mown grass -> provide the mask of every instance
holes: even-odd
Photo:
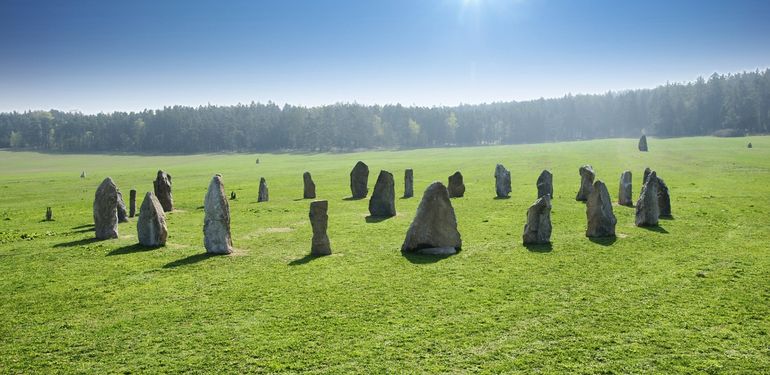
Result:
[[[770,373],[770,222],[770,137],[751,137],[754,149],[745,149],[746,139],[702,138],[650,140],[650,153],[636,152],[636,140],[622,139],[535,145],[369,152],[352,154],[139,156],[57,155],[0,151],[0,368],[4,373],[291,372],[332,373],[454,372],[521,373]],[[634,194],[638,195],[643,168],[650,166],[666,181],[671,191],[674,220],[663,220],[658,230],[634,227],[633,208],[615,206],[618,239],[593,242],[585,237],[585,207],[573,199],[579,185],[578,166],[591,163],[616,200],[618,179],[625,168],[634,171]],[[93,242],[91,207],[94,191],[103,178],[110,175],[128,198],[128,190],[149,191],[158,168],[172,173],[176,211],[168,215],[169,243],[165,248],[148,251],[136,245],[135,221],[120,225],[119,240]],[[402,256],[400,246],[424,188],[433,180],[444,180],[457,169],[464,173],[467,196],[453,200],[464,250],[449,258]],[[367,224],[367,200],[349,200],[348,173],[358,159],[370,165],[370,193],[380,168],[395,174],[398,197],[403,191],[403,169],[414,168],[416,197],[397,200],[398,217]],[[222,173],[227,191],[236,191],[239,198],[231,203],[235,255],[206,257],[202,246],[203,196],[212,174]],[[536,197],[535,179],[544,167],[554,172],[553,247],[528,250],[520,244],[526,210]],[[312,172],[319,198],[329,200],[329,233],[334,255],[310,259],[309,200],[302,200],[302,172]],[[494,200],[494,164],[502,163],[512,171],[513,191],[509,200]],[[259,176],[267,177],[271,202],[256,203]],[[55,221],[43,222],[46,206],[52,206]]]

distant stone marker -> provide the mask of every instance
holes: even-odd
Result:
[[[369,212],[372,217],[391,217],[396,215],[395,202],[395,192],[393,175],[387,171],[381,170],[374,188],[374,190],[369,202]]]
[[[313,232],[311,248],[311,255],[316,256],[330,255],[332,252],[330,246],[330,242],[327,234],[328,218],[327,209],[328,211],[328,201],[324,200],[311,202],[310,206],[309,217]]]
[[[618,204],[625,206],[633,206],[632,189],[632,175],[631,171],[626,170],[621,174],[620,179],[619,185]]]
[[[82,179],[86,178],[86,172],[84,171],[82,171],[80,177]]]
[[[581,177],[581,183],[580,188],[576,196],[576,201],[587,201],[589,195],[593,189],[593,186],[595,177],[595,173],[591,166],[592,165],[585,165],[579,168],[579,173]]]
[[[747,146],[747,148],[751,149],[753,147],[751,142],[749,142]]]
[[[261,177],[260,180],[258,195],[258,202],[266,202],[269,200],[268,187],[266,183],[265,177]]]
[[[51,207],[47,207],[45,217],[45,221],[52,221],[52,211]]]
[[[316,196],[316,188],[310,173],[306,171],[303,175],[303,181],[304,185],[303,198],[306,199],[314,199]]]
[[[94,226],[96,239],[102,240],[116,238],[118,237],[117,194],[117,188],[111,178],[107,177],[99,186],[96,191],[93,207]]]
[[[225,190],[222,180],[221,175],[217,174],[211,180],[204,202],[204,209],[205,213],[204,224],[204,243],[207,253],[214,254],[228,254],[232,252],[232,242],[230,230],[230,219],[229,204],[226,198]]]
[[[458,171],[453,174],[454,175],[449,176],[448,181],[448,186],[447,190],[450,198],[460,197],[464,197],[465,187],[463,180],[463,175]]]
[[[615,228],[617,221],[613,212],[611,199],[605,184],[598,179],[594,184],[593,188],[588,198],[586,206],[587,224],[586,237],[615,237]]]
[[[417,210],[415,217],[408,230],[402,248],[402,252],[415,252],[434,255],[445,255],[454,254],[461,249],[462,243],[460,235],[457,229],[457,223],[455,213],[450,200],[447,188],[440,182],[433,182],[425,191]]]
[[[413,170],[411,169],[406,169],[405,171],[404,184],[404,198],[409,198],[413,197],[414,194],[413,189]]]
[[[529,208],[527,212],[527,221],[524,228],[523,237],[523,245],[538,244],[546,244],[550,243],[550,237],[552,230],[552,226],[550,218],[551,206],[551,199],[549,194],[544,194],[535,201]]]
[[[511,176],[510,171],[505,168],[502,164],[497,164],[495,170],[495,182],[496,194],[498,198],[508,198],[511,191]]]
[[[128,222],[128,215],[125,203],[122,197],[122,193],[121,193],[118,188],[117,193],[117,210],[118,222],[121,223]]]
[[[231,191],[230,198],[230,200],[235,200],[237,199],[237,195],[235,191]]]
[[[361,161],[358,161],[353,168],[350,173],[350,184],[351,194],[352,198],[356,199],[360,199],[365,198],[368,194],[368,182],[369,170],[367,165]]]
[[[646,135],[642,135],[639,140],[638,147],[639,151],[646,152],[648,151],[648,148]]]
[[[550,171],[544,169],[539,176],[536,183],[537,188],[538,192],[538,198],[542,197],[548,194],[552,200],[553,196],[553,177]]]
[[[140,213],[137,222],[137,231],[138,241],[142,246],[151,247],[156,247],[165,245],[168,234],[164,211],[162,206],[159,201],[152,192],[147,192],[140,207]]]
[[[672,218],[669,190],[666,184],[662,178],[657,177],[658,187],[657,195],[658,199],[659,217],[664,218]]]
[[[656,172],[652,171],[646,179],[641,191],[639,198],[636,204],[635,221],[635,226],[654,226],[658,225],[659,216],[658,195],[658,181]]]
[[[162,170],[158,170],[156,178],[153,183],[154,189],[154,194],[157,199],[160,203],[166,213],[167,212],[173,211],[172,182],[171,175],[167,173]]]
[[[136,211],[136,198],[137,192],[134,188],[130,190],[129,201],[129,217],[135,217]]]

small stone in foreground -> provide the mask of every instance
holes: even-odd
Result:
[[[550,238],[552,227],[550,217],[551,205],[550,200],[550,195],[546,194],[536,200],[529,208],[527,212],[527,221],[524,228],[523,237],[523,244],[527,245],[532,244],[546,244],[550,243]]]
[[[141,205],[140,212],[137,222],[137,227],[138,241],[142,246],[151,247],[156,247],[165,245],[168,234],[164,211],[163,207],[152,192],[147,192]]]
[[[666,218],[672,218],[669,190],[666,184],[662,178],[657,177],[658,185],[658,192],[657,190],[659,213],[659,217]]]
[[[232,252],[232,242],[230,230],[230,217],[229,204],[227,200],[222,180],[221,175],[217,174],[211,180],[204,202],[204,209],[205,213],[204,224],[204,243],[207,253],[214,254],[228,254]]]
[[[413,189],[413,169],[406,169],[405,171],[404,186],[404,198],[409,198],[413,197],[414,194]]]
[[[457,223],[455,213],[450,200],[447,188],[440,182],[434,182],[425,190],[415,216],[407,232],[405,240],[402,246],[402,252],[414,252],[435,255],[447,255],[455,253],[461,249],[462,243],[460,235],[457,229]]]
[[[450,198],[460,197],[464,197],[465,187],[463,180],[463,175],[458,171],[453,174],[454,175],[449,176],[448,181],[448,185],[447,189]]]
[[[129,217],[135,217],[136,211],[136,198],[137,192],[134,188],[130,190],[129,201]]]
[[[329,255],[333,252],[330,247],[330,242],[327,234],[328,218],[328,202],[325,200],[311,202],[310,206],[309,217],[313,232],[311,248],[311,255],[318,256]]]

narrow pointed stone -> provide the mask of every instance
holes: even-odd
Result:
[[[258,196],[258,202],[266,202],[269,200],[268,187],[265,178],[261,177],[260,180]]]
[[[591,166],[592,165],[585,165],[579,168],[579,173],[581,177],[581,184],[578,192],[576,196],[576,201],[587,201],[589,195],[592,191],[595,177],[595,173]]]
[[[657,226],[659,219],[658,192],[658,180],[655,171],[651,171],[643,186],[638,200],[636,204],[635,221],[635,226]]]
[[[137,229],[138,241],[142,246],[151,247],[156,247],[165,245],[167,239],[168,233],[165,217],[164,210],[159,201],[152,192],[147,192],[140,207],[140,213],[137,222]]]
[[[544,194],[533,203],[529,208],[527,212],[527,221],[524,228],[523,237],[523,244],[527,245],[532,244],[546,244],[550,243],[550,238],[552,227],[550,218],[551,206],[550,194]]]
[[[118,188],[117,195],[117,209],[118,221],[119,223],[123,223],[128,222],[128,215],[125,203],[123,199],[122,194]]]
[[[668,187],[662,178],[657,177],[658,185],[658,192],[657,190],[659,213],[659,217],[664,218],[672,218],[670,198]]]
[[[447,188],[440,182],[433,182],[425,191],[419,205],[415,216],[407,232],[402,248],[402,252],[419,252],[429,254],[453,254],[460,250],[462,245],[461,236],[457,229],[457,222],[454,210],[452,206]]]
[[[617,221],[613,211],[611,198],[605,184],[598,179],[595,183],[586,203],[587,228],[586,233],[586,237],[615,237],[615,228]]]
[[[107,177],[96,190],[93,208],[94,226],[96,239],[102,240],[116,238],[118,237],[117,193],[118,189],[110,177]]]
[[[315,184],[312,179],[312,177],[310,173],[306,171],[303,175],[303,186],[304,184],[303,197],[305,199],[314,199],[316,196],[316,188]]]
[[[229,206],[221,176],[217,174],[212,179],[208,188],[204,203],[205,218],[204,219],[204,244],[207,252],[213,254],[228,254],[232,252],[232,243],[230,229],[230,217]]]

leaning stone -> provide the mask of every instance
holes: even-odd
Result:
[[[369,202],[369,212],[372,217],[391,217],[396,215],[395,202],[395,196],[394,179],[392,174],[386,171],[382,170],[379,175]]]
[[[313,232],[311,248],[311,255],[317,256],[330,255],[332,252],[330,246],[330,242],[327,234],[328,218],[327,209],[328,211],[328,202],[324,200],[311,202],[310,206],[309,217]]]
[[[154,187],[154,194],[162,206],[164,211],[167,212],[173,211],[172,183],[172,179],[171,175],[161,170],[158,170],[156,178],[153,183]]]
[[[646,152],[648,151],[648,148],[646,135],[642,135],[639,140],[638,147],[639,151]]]
[[[268,189],[265,178],[261,177],[260,180],[258,195],[258,202],[266,202],[269,200]]]
[[[576,201],[587,201],[589,195],[593,189],[593,186],[595,177],[595,173],[590,165],[585,165],[579,168],[579,173],[581,177],[581,183],[580,188],[576,196]]]
[[[128,216],[126,206],[124,201],[122,197],[122,194],[118,189],[117,194],[117,208],[118,222],[121,223],[128,222]]]
[[[52,211],[51,207],[47,207],[45,216],[45,220],[48,221],[52,221]]]
[[[523,245],[536,244],[546,244],[550,243],[550,238],[552,227],[550,218],[551,206],[551,199],[549,194],[545,194],[539,198],[529,208],[527,212],[527,222],[525,225],[523,235]]]
[[[635,226],[654,226],[658,225],[659,216],[658,195],[658,181],[656,173],[652,171],[646,180],[643,186],[638,200],[636,204],[635,221]]]
[[[350,173],[350,186],[352,198],[359,199],[365,198],[368,193],[368,180],[369,170],[367,165],[361,161],[358,161],[353,168]]]
[[[497,164],[495,170],[495,182],[496,194],[498,198],[504,198],[509,197],[511,190],[511,176],[510,171],[505,168],[502,164]]]
[[[117,208],[118,190],[111,178],[107,177],[96,190],[93,208],[94,226],[96,239],[102,240],[114,238],[118,238],[118,221]]]
[[[407,232],[405,240],[402,246],[402,252],[418,252],[428,254],[452,254],[461,249],[462,243],[460,235],[457,229],[457,223],[455,213],[450,200],[447,188],[440,182],[434,182],[426,189],[419,205],[415,216]]]
[[[658,199],[659,217],[666,218],[672,218],[669,190],[666,184],[662,178],[657,177],[658,187],[657,195]]]
[[[316,188],[310,173],[306,171],[303,175],[303,181],[304,185],[303,198],[306,199],[314,199],[316,196]]]
[[[406,169],[405,171],[404,186],[404,198],[409,198],[413,197],[414,193],[413,192],[413,170],[411,169]]]
[[[614,237],[617,220],[613,212],[611,199],[605,184],[598,179],[594,184],[592,191],[589,195],[586,206],[587,224],[586,237]]]
[[[140,212],[137,222],[137,228],[138,240],[141,245],[148,247],[156,247],[165,245],[168,234],[164,211],[162,206],[159,201],[152,192],[147,192],[141,205]]]
[[[619,185],[618,204],[625,206],[633,206],[632,191],[632,175],[631,171],[626,170],[621,174],[620,179]]]
[[[549,195],[552,200],[553,196],[553,178],[551,173],[547,170],[543,170],[538,178],[536,183],[538,192],[538,198],[539,198],[545,195]]]
[[[135,217],[136,211],[136,196],[137,192],[134,188],[130,190],[129,201],[129,217]]]
[[[447,190],[450,198],[460,197],[464,197],[465,187],[463,180],[463,175],[458,171],[453,174],[454,175],[449,176],[448,181],[448,186]]]
[[[230,219],[229,204],[225,192],[221,176],[217,174],[212,179],[208,188],[204,203],[205,218],[204,219],[204,243],[207,253],[216,254],[228,254],[232,252],[232,242],[230,230]]]

